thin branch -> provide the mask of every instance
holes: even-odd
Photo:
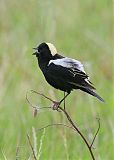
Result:
[[[28,141],[32,151],[34,159],[37,160],[34,150],[34,149],[31,142],[30,137],[27,133],[27,135]]]
[[[100,129],[100,120],[101,119],[97,118],[98,124],[98,128],[95,134],[90,146],[92,148],[98,134]]]
[[[55,102],[50,98],[48,97],[43,94],[33,90],[30,91],[33,93],[35,93],[42,96],[47,99],[51,101],[51,102]]]
[[[47,127],[55,125],[62,125],[72,129],[76,131],[81,137],[85,143],[88,149],[93,160],[95,160],[95,159],[92,149],[93,144],[99,131],[100,127],[100,121],[97,122],[99,122],[99,126],[95,135],[92,141],[91,146],[85,137],[80,130],[73,121],[68,113],[65,108],[64,106],[64,109],[59,106],[58,105],[59,110],[63,112],[65,115],[67,119],[70,123],[72,126],[73,127],[62,124],[54,124],[48,125],[42,128],[39,129],[42,129],[47,128]],[[41,93],[37,92],[33,90],[31,90],[32,93],[36,93],[36,94],[40,95],[49,100],[54,104],[57,102],[54,101],[50,98]],[[33,107],[33,108],[37,106],[35,106],[31,105],[31,103],[28,103]],[[28,99],[27,101],[29,102]],[[64,104],[65,106],[65,101]],[[49,108],[51,108],[50,106]],[[27,100],[27,97],[26,98]]]
[[[74,123],[69,115],[66,111],[67,110],[65,110],[59,106],[59,108],[62,112],[63,111],[71,125],[74,127],[75,131],[79,132],[78,133],[82,138],[86,144],[90,153],[93,160],[95,160],[95,158],[92,151],[91,146],[90,146],[88,141],[87,140],[84,136],[79,129]]]
[[[56,126],[63,126],[74,130],[74,131],[76,130],[72,127],[65,124],[59,123],[52,123],[54,124],[50,124],[45,126],[41,128],[38,128],[38,131],[40,131],[49,127]]]
[[[50,108],[51,110],[51,107],[39,107],[35,105],[32,104],[28,98],[28,91],[26,94],[26,99],[29,104],[32,108],[39,110],[38,111],[42,109],[49,109]],[[34,91],[34,93],[39,94],[39,93]],[[31,89],[31,91],[32,91],[32,90]],[[40,93],[40,95],[41,95],[41,94]],[[43,97],[43,94],[42,95]],[[46,97],[45,96],[45,98],[46,98]]]
[[[28,92],[26,92],[26,99],[29,104],[33,109],[33,116],[36,117],[39,110],[44,109],[48,109],[52,107],[39,107],[35,105],[34,105],[29,101],[28,96]]]

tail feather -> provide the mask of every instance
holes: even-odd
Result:
[[[91,82],[87,79],[84,81],[80,83],[82,84],[78,84],[73,82],[68,82],[73,85],[73,88],[82,90],[82,91],[86,92],[91,95],[99,99],[100,101],[105,102],[103,98],[99,96],[96,92],[96,87],[95,89]]]
[[[87,88],[81,88],[81,90],[90,94],[91,95],[92,95],[100,100],[100,101],[105,102],[103,98],[98,95],[95,91],[95,90]]]

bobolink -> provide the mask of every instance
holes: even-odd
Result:
[[[35,55],[36,55],[40,69],[41,69],[47,82],[52,86],[57,89],[67,92],[66,96],[58,103],[58,107],[62,101],[70,94],[73,89],[79,89],[93,96],[97,97],[100,101],[104,102],[104,101],[95,91],[95,89],[91,82],[90,83],[89,77],[84,70],[84,68],[80,61],[66,57],[59,55],[54,45],[50,43],[41,43],[38,47],[32,49],[36,50],[34,51],[36,52],[32,54]]]

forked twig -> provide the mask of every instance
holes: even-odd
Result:
[[[68,126],[64,124],[51,124],[41,128],[38,130],[41,130],[48,127],[55,125],[62,125],[66,127],[70,128],[76,131],[81,137],[85,143],[88,149],[93,160],[95,160],[95,159],[92,149],[93,143],[95,142],[96,136],[97,136],[100,129],[100,120],[98,120],[99,125],[94,137],[90,145],[89,143],[85,137],[80,130],[73,121],[68,113],[65,108],[65,107],[64,105],[64,110],[63,108],[59,106],[59,108],[58,106],[59,110],[63,112],[72,126],[73,127],[69,126]],[[37,92],[38,91],[31,90],[32,93],[36,93],[36,94],[40,95],[49,100],[54,104],[56,102],[54,101],[50,98],[41,93]],[[29,104],[34,108],[39,109],[37,110],[41,109],[43,108],[36,108],[36,106],[31,105],[31,104],[27,97],[27,93],[26,96],[26,98]],[[46,108],[52,108],[50,107],[43,107]],[[65,101],[64,104],[65,105]]]
[[[95,134],[90,146],[92,148],[96,138],[100,129],[100,120],[101,119],[97,118],[98,124],[98,128]]]
[[[39,110],[42,109],[48,109],[52,107],[37,107],[37,106],[32,104],[28,98],[28,91],[26,94],[26,99],[30,106],[35,109]],[[50,100],[51,102],[52,100],[45,96],[46,95],[40,94],[42,96]],[[33,93],[39,94],[35,91],[34,92],[31,90],[32,94]]]

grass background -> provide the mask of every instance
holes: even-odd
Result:
[[[36,130],[36,137],[35,144],[37,144],[37,151],[41,146],[41,151],[39,159],[44,160],[75,160],[73,159],[82,160],[82,159],[87,160],[91,159],[87,149],[85,145],[82,141],[79,136],[75,134],[71,131],[62,127],[54,127],[46,129],[45,132],[37,132],[37,129],[45,125],[52,123],[56,123],[66,121],[63,116],[55,111],[47,111],[41,112],[35,119],[32,114],[32,110],[28,105],[25,98],[26,92],[32,89],[43,92],[45,94],[55,99],[60,99],[63,95],[63,93],[54,89],[46,83],[42,74],[38,68],[36,58],[32,56],[33,49],[31,48],[44,41],[54,43],[60,52],[67,56],[80,60],[84,63],[87,72],[90,76],[92,81],[95,85],[99,94],[105,99],[107,103],[103,104],[96,99],[86,94],[79,91],[74,91],[67,99],[67,107],[73,119],[78,125],[90,142],[97,128],[97,122],[96,117],[100,117],[101,121],[101,129],[94,145],[96,149],[94,150],[95,156],[97,160],[114,160],[114,113],[113,86],[112,82],[113,76],[112,67],[113,69],[112,50],[112,0],[102,0],[98,1],[90,0],[73,0],[69,1],[61,0],[48,0],[44,1],[40,0],[19,0],[0,0],[0,159],[16,159],[16,149],[18,145],[19,147],[18,159],[32,159],[30,146],[29,146],[27,138],[27,133],[30,135],[32,143],[34,139],[33,136],[32,128]],[[51,106],[48,101],[34,95],[33,102],[42,106]]]

